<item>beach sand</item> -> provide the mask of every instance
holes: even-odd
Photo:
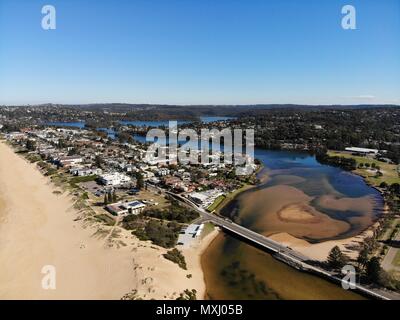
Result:
[[[305,240],[297,238],[287,233],[278,233],[268,237],[287,246],[288,246],[294,250],[303,254],[313,259],[321,261],[326,261],[330,251],[334,246],[338,246],[346,255],[352,259],[357,259],[359,251],[358,249],[362,244],[366,238],[372,236],[373,231],[369,229],[356,236],[345,239],[328,241],[312,244]]]
[[[53,193],[55,187],[35,167],[16,154],[4,143],[0,142],[0,299],[120,299],[126,294],[136,291],[136,297],[147,299],[173,299],[186,289],[197,289],[199,299],[204,296],[205,285],[200,263],[200,255],[217,233],[213,232],[184,252],[189,270],[183,270],[162,256],[167,250],[136,239],[129,232],[119,228],[118,236],[123,245],[110,247],[109,243],[103,238],[98,236],[99,226],[83,224],[82,220],[78,220],[80,214],[74,209],[71,197],[65,194],[57,195]],[[42,268],[49,265],[56,267],[56,289],[42,289],[42,281],[45,276],[42,272]],[[117,231],[109,226],[110,234]]]

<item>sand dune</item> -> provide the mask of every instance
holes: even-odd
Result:
[[[73,208],[71,200],[67,195],[58,196],[53,193],[53,188],[34,166],[28,163],[17,155],[1,141],[0,144],[0,299],[118,299],[133,290],[137,290],[138,295],[147,299],[154,298],[158,299],[173,298],[186,289],[196,289],[200,298],[206,290],[200,265],[200,253],[213,236],[185,251],[189,271],[182,270],[175,264],[161,257],[166,250],[137,240],[128,232],[119,229],[119,239],[126,244],[118,248],[107,245],[106,241],[93,236],[97,230],[95,226],[88,226],[84,229],[81,221],[74,221],[79,215]],[[44,276],[41,272],[45,265],[53,265],[56,269],[56,290],[44,290],[41,284]],[[192,274],[192,278],[186,278],[187,274]]]

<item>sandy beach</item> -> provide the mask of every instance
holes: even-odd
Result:
[[[338,246],[343,252],[352,259],[356,259],[359,253],[358,249],[362,244],[366,238],[372,236],[373,231],[369,229],[356,236],[344,239],[338,240],[327,241],[319,243],[312,244],[305,240],[297,238],[287,233],[278,233],[269,237],[276,241],[288,246],[294,250],[303,254],[313,259],[321,261],[326,261],[330,251],[334,246]]]
[[[54,186],[35,167],[13,152],[5,143],[0,140],[0,299],[121,299],[124,295],[135,292],[134,296],[146,299],[173,299],[186,289],[196,289],[198,298],[203,298],[205,291],[205,285],[200,263],[201,254],[216,234],[216,230],[184,251],[189,270],[181,269],[175,264],[162,257],[166,250],[136,239],[129,232],[122,229],[102,229],[114,234],[117,230],[119,246],[109,246],[109,237],[99,237],[99,225],[89,225],[83,223],[73,205],[71,197],[65,193],[61,195],[54,194]],[[56,289],[42,289],[43,276],[42,268],[50,265],[56,268]]]

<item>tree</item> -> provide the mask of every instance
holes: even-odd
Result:
[[[197,291],[194,289],[191,290],[187,289],[182,293],[180,295],[176,300],[196,300],[196,295]]]
[[[114,203],[117,202],[117,196],[115,190],[114,190],[112,194],[112,200]]]
[[[104,205],[108,205],[108,196],[106,193],[104,196]]]
[[[136,175],[136,182],[137,180],[136,185],[137,189],[141,190],[141,188],[142,190],[144,186],[144,182],[143,175],[139,172],[137,172]]]
[[[383,173],[381,171],[377,171],[375,177],[378,178],[383,176]]]
[[[394,194],[400,194],[400,184],[398,183],[393,183],[390,187],[390,191]]]
[[[364,247],[360,252],[357,259],[357,262],[360,269],[364,269],[368,262],[368,257],[369,253],[367,247]]]
[[[36,144],[34,140],[28,139],[26,142],[26,148],[30,151],[34,151],[36,148]]]
[[[109,191],[108,194],[108,203],[113,203],[113,199],[111,191]]]
[[[384,181],[380,184],[380,188],[387,188],[388,186],[388,184]]]
[[[344,255],[338,246],[334,246],[336,247],[333,247],[328,256],[327,261],[328,264],[331,268],[336,269],[340,269],[344,266],[345,266],[349,259],[348,258],[345,254]]]
[[[121,144],[126,142],[128,143],[132,143],[133,141],[133,139],[131,135],[125,132],[122,132],[118,134],[118,139]]]
[[[101,156],[100,155],[96,155],[95,159],[95,163],[96,167],[101,168],[102,166],[103,160]]]
[[[367,277],[371,282],[378,283],[380,279],[380,275],[382,270],[381,268],[379,259],[376,257],[372,257],[368,262],[366,265],[366,273]]]

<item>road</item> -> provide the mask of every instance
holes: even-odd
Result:
[[[235,223],[230,220],[215,215],[208,212],[190,200],[178,194],[160,189],[165,193],[184,203],[197,211],[200,215],[203,222],[210,222],[243,238],[250,242],[262,247],[273,253],[278,258],[280,258],[291,265],[293,265],[302,270],[315,273],[328,278],[334,282],[341,283],[342,279],[338,275],[309,263],[314,261],[310,258],[262,235]],[[384,300],[400,300],[400,294],[386,290],[371,288],[356,283],[356,289],[370,296]]]
[[[395,270],[400,271],[400,267],[395,266],[393,265],[393,261],[397,253],[400,249],[392,246],[390,246],[389,249],[382,262],[382,268],[386,270],[386,271]],[[397,235],[394,240],[395,241],[399,241],[400,243],[400,233],[399,231]]]

